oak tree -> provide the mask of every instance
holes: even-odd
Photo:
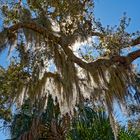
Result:
[[[9,55],[14,55],[11,59],[9,67],[2,72],[6,75],[1,80],[2,84],[0,94],[1,99],[6,96],[5,104],[10,105],[15,102],[18,106],[22,105],[27,98],[31,98],[32,104],[37,103],[38,110],[38,114],[46,108],[48,95],[52,95],[53,99],[59,101],[60,110],[62,114],[69,112],[73,115],[73,109],[75,105],[80,103],[82,105],[87,98],[92,100],[93,104],[104,106],[110,115],[110,120],[114,125],[113,114],[113,105],[116,100],[123,106],[127,105],[127,100],[130,96],[132,100],[136,99],[139,103],[139,85],[136,81],[137,74],[136,74],[132,65],[133,61],[140,57],[140,50],[134,51],[129,51],[130,47],[136,46],[140,44],[140,38],[139,33],[128,33],[126,29],[129,23],[129,19],[124,15],[117,27],[103,27],[101,23],[95,18],[94,11],[94,0],[88,0],[30,0],[18,1],[13,0],[9,1],[1,1],[1,6],[0,10],[1,14],[2,29],[0,32],[0,52],[8,48]],[[124,49],[128,49],[127,55],[123,55]],[[130,93],[134,91],[137,91],[135,95]],[[115,126],[112,125],[114,131],[116,131]],[[77,50],[77,44],[81,45]]]

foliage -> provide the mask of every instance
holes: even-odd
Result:
[[[111,126],[109,122],[109,119],[106,113],[102,110],[97,111],[97,112],[93,109],[89,107],[85,107],[83,110],[79,111],[79,112],[76,118],[74,118],[72,125],[72,127],[68,136],[68,140],[89,140],[93,139],[104,140],[110,140],[114,139],[113,131],[112,130]]]
[[[139,140],[140,138],[138,134],[139,133],[135,133],[137,132],[130,130],[132,131],[128,130],[124,130],[124,128],[121,129],[123,130],[120,130],[119,136],[118,136],[120,140]]]
[[[52,140],[59,139],[65,139],[66,133],[66,127],[68,127],[68,125],[66,125],[68,119],[67,118],[67,117],[60,118],[60,112],[58,104],[54,105],[51,95],[50,94],[47,105],[47,109],[41,114],[40,113],[40,117],[38,117],[38,112],[35,107],[35,104],[33,109],[30,103],[32,102],[29,100],[27,100],[18,113],[13,115],[13,119],[10,132],[11,132],[11,136],[12,140],[17,139],[48,139]]]
[[[11,130],[12,140],[20,138],[25,139],[36,139],[36,138],[40,140],[42,139],[51,140],[57,140],[55,139],[64,140],[94,140],[94,139],[101,140],[114,140],[114,136],[112,128],[109,122],[109,120],[108,116],[105,112],[104,109],[98,108],[94,108],[88,104],[81,108],[78,105],[75,111],[75,115],[70,120],[70,116],[61,116],[58,105],[54,105],[52,98],[49,96],[48,104],[48,108],[41,115],[39,119],[40,119],[40,126],[39,131],[36,135],[35,131],[33,135],[29,133],[32,126],[34,122],[34,120],[37,116],[34,115],[37,113],[31,111],[30,104],[29,100],[25,102],[25,103],[22,107],[19,113],[14,115],[13,121],[11,126]],[[120,126],[118,135],[118,139],[121,140],[139,140],[139,137],[136,131],[130,130],[128,130]],[[34,124],[34,127],[36,127],[36,124]],[[35,134],[36,136],[37,137],[33,137]]]

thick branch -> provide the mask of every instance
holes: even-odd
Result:
[[[46,72],[45,71],[44,77],[52,78],[56,79],[54,78],[60,79],[60,75],[58,73]]]
[[[35,22],[31,21],[27,21],[29,22],[24,22],[18,23],[8,28],[3,30],[4,31],[0,32],[0,37],[7,33],[7,35],[8,37],[8,34],[13,33],[17,31],[22,28],[24,28],[32,30],[44,36],[45,37],[49,38],[50,40],[54,40],[55,42],[60,39],[54,35],[53,36],[53,32],[50,31],[50,29],[45,28],[42,26],[41,26]]]
[[[21,28],[25,28],[30,29],[43,35],[46,35],[46,28],[43,27],[38,25],[37,23],[33,22],[21,22],[23,23],[18,23],[14,25],[7,29],[8,30],[10,31],[8,32],[12,32],[16,31]]]
[[[130,53],[126,56],[113,56],[115,57],[111,58],[111,61],[120,63],[121,64],[125,65],[129,65],[135,60],[140,57],[140,50],[135,51]]]
[[[72,50],[67,46],[62,46],[64,45],[61,46],[66,54],[67,54],[68,58],[80,66],[81,68],[88,69],[88,63],[84,62],[83,60],[79,58],[75,55],[74,54]]]
[[[90,63],[86,63],[86,62],[79,58],[75,55],[74,54],[70,48],[66,46],[61,45],[63,46],[62,47],[64,51],[68,57],[70,59],[75,63],[77,64],[82,68],[88,71],[93,71],[93,68],[97,68],[96,67],[104,64],[105,65],[109,67],[112,63],[112,62],[113,61],[108,58],[104,58],[98,59]]]
[[[139,50],[129,53],[127,57],[129,58],[130,63],[139,57],[140,57],[140,50]]]

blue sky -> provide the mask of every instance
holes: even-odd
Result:
[[[128,29],[128,31],[133,32],[137,30],[140,30],[140,16],[139,12],[140,4],[140,0],[133,0],[135,1],[129,0],[95,0],[95,16],[96,18],[100,18],[104,26],[105,25],[117,25],[119,22],[119,20],[122,16],[124,12],[126,12],[128,17],[132,18],[131,19],[131,23]]]
[[[119,20],[122,16],[124,12],[126,12],[128,17],[132,18],[131,19],[131,23],[128,29],[129,32],[133,32],[139,30],[140,30],[140,16],[139,12],[140,4],[140,0],[107,0],[95,0],[95,12],[96,19],[100,19],[104,26],[105,25],[117,25],[119,22]],[[0,55],[0,64],[6,67],[8,63],[6,55],[6,53],[2,53],[4,54]],[[8,135],[5,135],[0,132],[0,140],[6,140],[7,137],[8,139]]]

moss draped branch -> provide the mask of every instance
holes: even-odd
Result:
[[[70,59],[81,67],[87,70],[90,69],[91,65],[93,68],[95,61],[89,64],[84,61],[83,61],[75,55],[69,47],[70,43],[68,39],[68,37],[66,37],[63,35],[60,37],[55,36],[51,30],[46,28],[42,26],[33,21],[28,22],[30,21],[26,22],[18,23],[10,27],[5,29],[1,32],[0,33],[0,37],[2,36],[6,37],[6,33],[8,38],[8,34],[13,33],[17,31],[22,28],[24,28],[32,30],[40,34],[45,37],[46,37],[50,40],[52,40],[60,45],[63,49],[66,54],[69,58]],[[129,63],[129,64],[133,61],[139,57],[140,57],[140,50],[127,54],[129,55],[125,57],[121,56],[114,56],[114,57],[110,59],[110,61],[123,63],[124,64]],[[140,44],[140,37],[137,38],[132,40],[130,44],[132,46]],[[104,37],[102,36],[104,35],[98,32],[92,32],[92,36]],[[102,58],[102,61],[104,61],[104,58]],[[3,41],[1,40],[0,40],[1,42]],[[128,60],[129,58],[129,62]]]
[[[51,40],[56,41],[59,39],[59,38],[54,35],[53,34],[50,30],[51,29],[44,28],[46,27],[41,26],[35,22],[33,21],[29,21],[27,22],[21,22],[14,25],[8,28],[6,28],[1,32],[0,33],[0,39],[2,38],[2,36],[6,37],[8,38],[10,34],[12,34],[16,32],[20,29],[22,28],[29,29],[36,32],[40,34],[46,38],[46,37]],[[0,42],[2,45],[2,41],[1,39]]]

